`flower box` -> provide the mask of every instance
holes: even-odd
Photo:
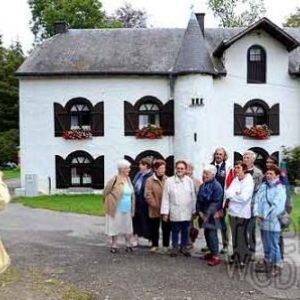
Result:
[[[271,133],[271,131],[268,127],[267,125],[258,125],[247,128],[246,127],[243,131],[243,136],[255,139],[259,139],[264,140],[269,138]]]
[[[136,138],[145,139],[158,139],[162,138],[162,136],[163,130],[158,126],[151,124],[149,124],[140,129],[135,131],[135,136]]]
[[[64,132],[63,133],[62,137],[65,139],[70,140],[78,140],[91,139],[92,137],[91,130],[89,129],[80,128],[76,129],[72,129]]]

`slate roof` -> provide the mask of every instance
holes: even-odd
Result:
[[[247,28],[221,28],[205,29],[204,37],[194,15],[185,29],[179,28],[166,29],[160,28],[134,29],[70,29],[65,33],[59,34],[49,39],[35,49],[16,72],[17,76],[44,76],[73,75],[130,74],[150,75],[187,74],[198,73],[216,75],[225,75],[226,71],[216,51],[225,51],[235,40],[240,38],[247,33]],[[289,72],[300,77],[300,46],[294,49],[300,41],[300,28],[287,28],[281,29],[267,19],[257,24],[267,24],[266,31],[289,48]]]

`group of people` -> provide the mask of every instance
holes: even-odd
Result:
[[[220,264],[219,253],[228,253],[229,237],[228,230],[225,218],[228,212],[232,241],[232,253],[226,263],[242,267],[254,260],[256,248],[256,225],[259,224],[264,252],[264,260],[256,265],[256,270],[260,272],[266,272],[275,276],[280,273],[280,264],[283,258],[283,247],[282,230],[278,216],[286,210],[291,212],[292,204],[288,188],[286,175],[279,169],[276,157],[270,155],[266,162],[266,170],[265,175],[254,163],[257,155],[250,149],[243,154],[243,159],[235,162],[233,167],[228,164],[226,150],[221,147],[215,150],[211,163],[204,166],[201,180],[193,177],[193,164],[180,159],[175,164],[175,175],[170,177],[166,177],[166,161],[159,159],[152,161],[144,157],[139,163],[139,171],[131,183],[130,176],[130,163],[126,160],[120,160],[117,165],[118,174],[109,180],[104,189],[103,195],[106,214],[106,234],[111,237],[110,253],[118,253],[118,247],[117,240],[119,235],[125,235],[126,251],[131,253],[134,247],[138,246],[139,237],[147,238],[152,243],[149,251],[154,253],[158,251],[160,227],[162,231],[162,241],[163,251],[174,257],[180,254],[189,257],[192,244],[190,233],[196,224],[204,230],[204,235],[207,246],[202,250],[207,252],[202,257],[210,267]],[[219,251],[218,230],[221,230],[223,248]],[[170,250],[170,239],[172,246]]]

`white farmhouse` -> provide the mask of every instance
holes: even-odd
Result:
[[[102,189],[105,183],[116,171],[116,160],[125,157],[133,163],[133,174],[136,170],[137,161],[145,155],[167,159],[169,175],[173,173],[174,160],[187,159],[195,163],[195,175],[199,176],[204,162],[208,162],[216,147],[222,146],[227,149],[231,161],[238,159],[245,150],[252,149],[258,154],[257,164],[263,165],[267,155],[274,154],[280,156],[281,145],[292,146],[300,143],[300,28],[280,28],[265,17],[247,28],[204,28],[204,14],[197,14],[190,19],[187,29],[69,29],[66,23],[56,23],[57,34],[35,49],[16,73],[20,80],[20,127],[22,172],[21,181],[24,188],[26,174],[36,174],[38,190],[45,193],[53,193],[77,189]],[[140,139],[135,136],[136,131],[149,123],[161,127],[164,135],[159,139]],[[272,132],[268,139],[257,139],[244,136],[244,128],[265,124]],[[77,128],[91,133],[91,138],[69,139]]]

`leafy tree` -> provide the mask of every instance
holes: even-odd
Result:
[[[15,42],[7,49],[2,46],[1,39],[0,41],[0,132],[4,132],[14,128],[15,129],[19,129],[19,114],[18,109],[19,97],[18,80],[15,75],[15,72],[25,59],[23,53],[22,48],[19,42]]]
[[[213,12],[215,17],[220,18],[220,22],[219,26],[224,27],[237,27],[248,26],[254,22],[258,20],[264,15],[266,11],[264,5],[264,0],[208,0],[208,6]]]
[[[300,27],[300,8],[298,8],[300,7],[296,8],[296,13],[292,14],[288,17],[286,21],[283,25],[283,26],[288,27]]]
[[[288,148],[284,148],[283,152],[284,154],[284,160],[286,164],[287,173],[291,183],[294,184],[298,181],[299,183],[300,177],[300,146],[296,146],[296,147],[290,149]]]
[[[130,3],[124,3],[126,4],[122,7],[118,8],[115,12],[115,14],[114,18],[119,21],[122,22],[124,27],[127,28],[146,28],[147,26],[147,15],[146,11],[138,9],[134,9]]]
[[[18,152],[19,138],[19,134],[17,129],[11,129],[11,130],[1,133],[0,134],[0,164],[8,162],[13,162],[17,163],[18,161]]]
[[[98,0],[28,0],[29,6],[32,14],[31,29],[35,37],[35,42],[39,42],[54,35],[54,23],[57,21],[64,21],[68,22],[71,28],[91,28],[114,27],[122,27],[121,23],[114,20],[108,20],[102,8],[102,3]]]

